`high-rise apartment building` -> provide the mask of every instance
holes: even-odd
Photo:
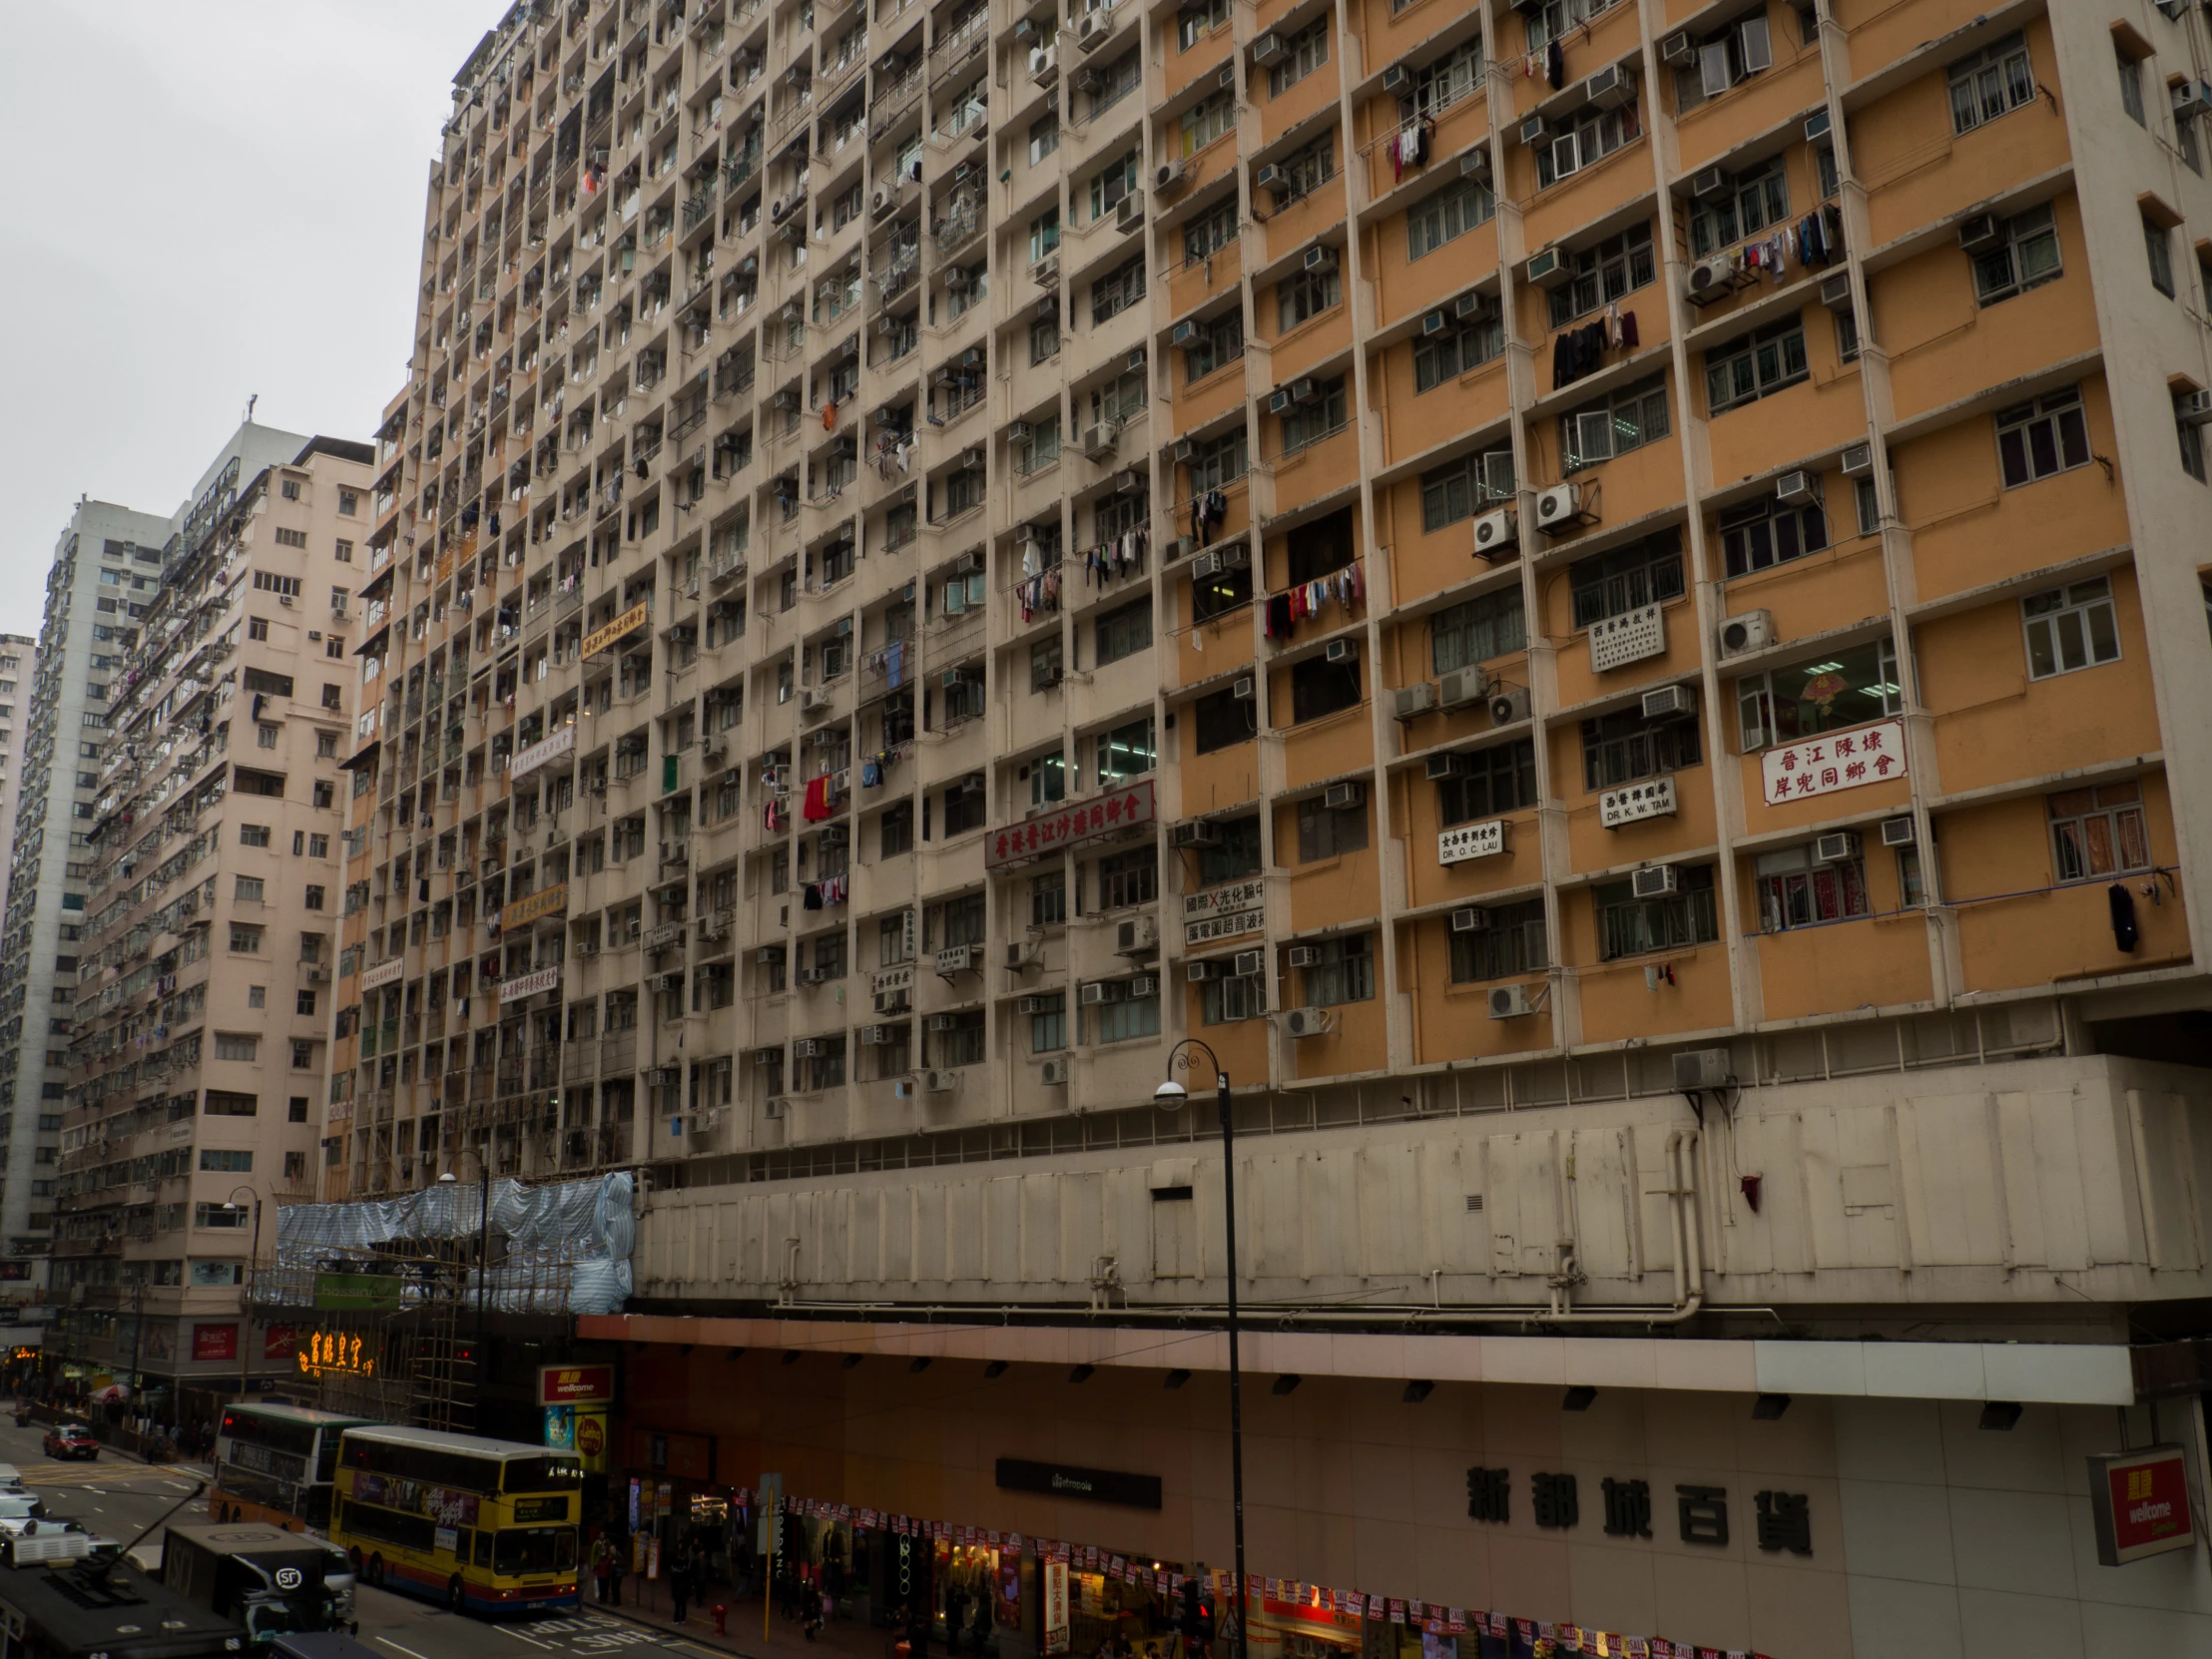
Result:
[[[4,937],[0,937],[0,1122],[5,1124],[5,1165],[0,1177],[0,1259],[23,1265],[24,1283],[42,1285],[53,1220],[56,1172],[85,899],[93,793],[105,754],[105,706],[128,633],[159,583],[166,520],[88,498],[78,504],[55,547],[37,649],[15,678],[24,715],[10,760],[15,811]]]
[[[84,826],[88,843],[58,1168],[53,1283],[63,1313],[47,1347],[58,1362],[121,1375],[164,1409],[199,1416],[249,1373],[289,1372],[288,1336],[261,1351],[239,1316],[252,1251],[279,1199],[313,1193],[318,1102],[325,1092],[344,812],[338,796],[357,673],[348,655],[360,618],[351,597],[366,562],[369,445],[246,426],[222,450],[154,552],[158,581],[119,629],[106,706],[105,746]]]
[[[0,634],[0,843],[11,847],[21,796],[22,769],[21,762],[32,687],[36,680],[38,642],[34,636]],[[0,897],[0,937],[5,933],[4,897]]]
[[[1159,1321],[1218,1318],[1222,1178],[1208,1120],[1151,1103],[1180,1037],[1236,1092],[1244,1290],[1281,1324],[1265,1430],[1366,1469],[1368,1439],[1475,1460],[1466,1498],[1407,1469],[1271,1485],[1254,1572],[1501,1607],[1517,1573],[1539,1616],[1812,1653],[1915,1606],[1901,1527],[1950,1506],[2070,1560],[2063,1513],[1992,1492],[2079,1493],[2075,1451],[2166,1434],[2204,1454],[2201,1409],[2136,1405],[2129,1336],[2193,1334],[2208,1279],[2206,848],[2211,845],[2211,218],[2205,16],[2171,0],[1141,4],[576,4],[516,9],[463,69],[428,198],[415,364],[383,430],[342,1006],[362,1009],[325,1155],[351,1192],[423,1183],[468,1148],[502,1171],[648,1164],[637,1307],[665,1319],[586,1330],[667,1345],[632,1375],[667,1429],[736,1435],[820,1499],[907,1508],[966,1492],[958,1523],[1070,1534],[1072,1510],[974,1485],[954,1443],[1092,1463],[1045,1426],[1091,1412],[1184,1494],[1101,1542],[1222,1561],[1217,1382],[1141,1407],[1145,1368],[1219,1368],[1210,1337],[1164,1358]],[[810,1437],[828,1399],[875,1400],[868,1369],[775,1382],[789,1328],[688,1318],[703,1303],[813,1319],[805,1344],[1020,1365],[982,1424],[958,1391],[846,1456]],[[1614,1478],[1813,1514],[1809,1572],[1780,1532],[1596,1524]],[[2124,1603],[2111,1577],[1986,1583],[1961,1552],[1931,1617],[1971,1621],[1971,1595]],[[1105,1333],[883,1334],[910,1318],[1106,1325]],[[1567,1468],[1593,1500],[1526,1506],[1482,1497]],[[1731,1551],[1725,1584],[1682,1558]]]

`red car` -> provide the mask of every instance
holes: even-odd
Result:
[[[101,1444],[86,1425],[74,1422],[64,1422],[49,1428],[43,1436],[42,1449],[49,1458],[64,1458],[97,1459]]]

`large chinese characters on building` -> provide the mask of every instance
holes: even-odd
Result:
[[[1890,721],[1773,748],[1762,755],[1763,796],[1769,807],[1908,776],[1903,722]]]
[[[1043,813],[1026,821],[992,830],[986,839],[986,865],[993,868],[1053,853],[1067,846],[1152,823],[1155,818],[1154,782],[1148,778],[1134,785]]]

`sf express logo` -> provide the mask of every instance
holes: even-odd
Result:
[[[288,1591],[298,1589],[303,1581],[303,1573],[295,1567],[279,1567],[275,1574],[275,1582],[277,1588]]]

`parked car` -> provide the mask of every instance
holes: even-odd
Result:
[[[86,1425],[75,1422],[63,1422],[50,1427],[43,1436],[42,1449],[49,1458],[64,1458],[97,1459],[101,1444]]]

